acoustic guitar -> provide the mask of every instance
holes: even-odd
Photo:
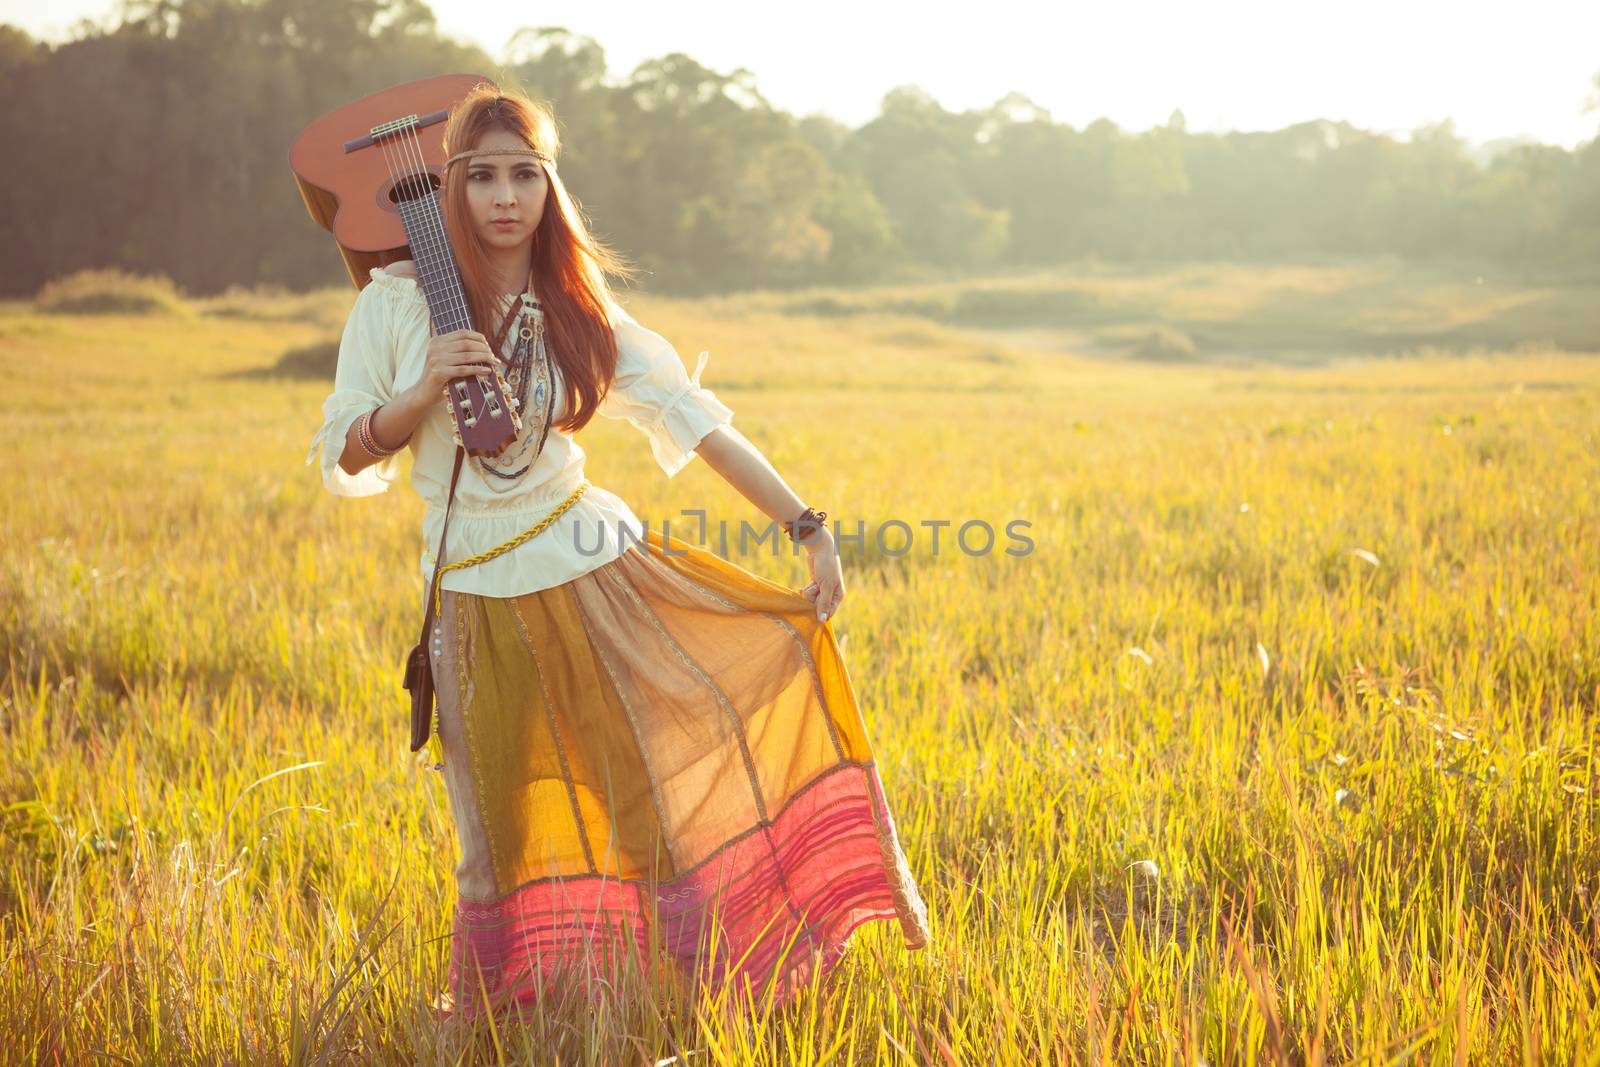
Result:
[[[402,84],[341,106],[310,123],[294,141],[289,152],[290,167],[311,217],[334,237],[352,281],[359,289],[370,282],[370,269],[408,258],[417,264],[435,335],[474,327],[438,201],[446,156],[442,136],[451,109],[474,87],[490,80],[476,75],[444,75]],[[493,455],[514,439],[521,425],[518,403],[498,370],[452,380],[445,390],[458,443],[470,452]]]

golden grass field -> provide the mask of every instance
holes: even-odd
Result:
[[[0,848],[0,1061],[55,1063],[1070,1063],[1572,1063],[1600,1058],[1600,783],[1595,732],[1600,676],[1600,359],[1539,342],[1591,332],[1595,292],[1436,281],[1377,266],[1067,274],[997,283],[983,300],[944,288],[629,302],[686,357],[710,349],[705,379],[802,497],[869,531],[867,551],[846,548],[847,598],[836,622],[912,867],[930,907],[933,945],[909,954],[890,924],[869,924],[831,982],[783,1013],[746,1013],[624,980],[597,1011],[558,1001],[522,1026],[439,1027],[427,1006],[443,985],[456,856],[442,782],[408,755],[397,666],[417,627],[419,502],[406,483],[375,499],[334,499],[302,461],[329,381],[314,377],[354,293],[229,295],[141,315],[41,314],[25,302],[0,306],[5,445],[0,470]],[[668,482],[631,426],[600,419],[583,434],[592,476],[652,521],[702,506],[716,519],[764,521],[701,461]],[[1029,521],[1030,556],[952,552],[949,534],[965,520]],[[1160,322],[1191,335],[1197,357],[1152,364],[1119,353]],[[951,521],[935,554],[925,527],[902,557],[875,548],[870,531],[889,519]],[[804,561],[762,554],[735,561],[792,587],[804,584]],[[1360,359],[1387,336],[1470,348]]]

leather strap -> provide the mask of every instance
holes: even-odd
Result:
[[[438,581],[439,569],[443,562],[443,554],[450,513],[452,509],[454,494],[464,458],[464,447],[458,444],[447,500],[446,508],[438,550],[435,556],[435,568],[428,585],[425,612],[420,642],[425,651],[429,648],[429,639],[437,605],[434,594]]]

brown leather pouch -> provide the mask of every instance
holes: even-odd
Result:
[[[428,653],[424,643],[419,643],[409,652],[404,677],[404,688],[410,691],[411,699],[410,730],[410,748],[413,753],[420,750],[427,742],[431,734],[431,724],[435,703],[435,693]]]
[[[403,687],[409,691],[411,699],[410,724],[410,751],[416,752],[426,745],[432,733],[436,701],[436,694],[428,647],[437,607],[435,596],[453,498],[464,456],[464,449],[458,445],[434,571],[428,586],[424,619],[420,640],[408,653],[404,670]]]

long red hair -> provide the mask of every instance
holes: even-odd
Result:
[[[532,241],[531,262],[534,286],[543,309],[547,349],[565,384],[565,414],[556,424],[571,433],[587,425],[615,376],[618,354],[607,308],[610,296],[606,275],[630,276],[632,271],[619,256],[591,235],[580,210],[571,198],[553,164],[544,167],[549,183],[546,202]],[[555,161],[561,144],[554,116],[546,106],[484,82],[471,91],[453,110],[443,135],[446,155],[477,146],[479,139],[490,129],[504,129]],[[492,278],[483,243],[470,221],[465,181],[466,161],[451,166],[442,190],[444,217],[473,323],[497,351],[509,324]]]

